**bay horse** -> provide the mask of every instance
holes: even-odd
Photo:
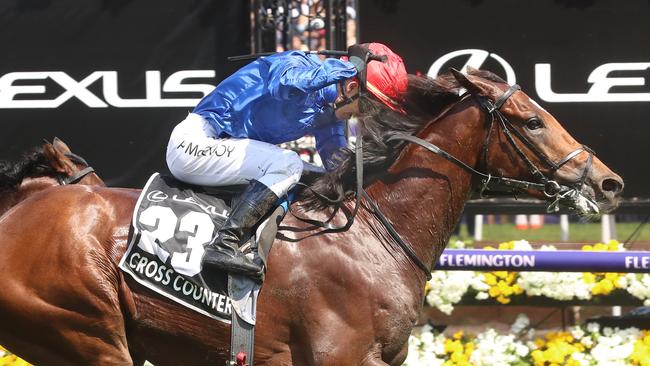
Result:
[[[30,196],[45,189],[56,186],[70,184],[105,185],[101,179],[82,157],[72,152],[66,143],[55,137],[52,143],[45,141],[41,147],[33,149],[23,154],[20,159],[14,162],[6,161],[0,161],[0,216],[10,209]]]
[[[487,71],[471,71],[467,77],[456,72],[434,79],[409,75],[408,117],[366,98],[360,100],[366,116],[361,119],[364,145],[365,191],[356,219],[347,230],[320,235],[319,230],[288,215],[270,253],[266,278],[258,303],[254,358],[257,365],[400,365],[407,354],[407,340],[421,310],[429,267],[440,255],[472,190],[486,191],[508,186],[548,200],[560,201],[585,213],[607,212],[617,206],[624,181],[570,135],[553,116],[521,92]],[[47,365],[140,365],[147,359],[157,366],[225,364],[229,353],[230,325],[201,315],[150,291],[127,277],[117,267],[127,245],[132,214],[140,191],[80,185],[55,188],[25,201],[0,219],[0,267],[3,271],[3,289],[0,293],[0,343],[32,363]],[[358,166],[348,159],[312,186],[322,194],[345,197],[341,211],[351,211],[357,200],[353,194]],[[332,208],[309,191],[293,206],[324,217]],[[340,211],[333,221],[343,223],[346,219]]]

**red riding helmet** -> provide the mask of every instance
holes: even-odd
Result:
[[[385,45],[378,43],[367,43],[361,45],[367,47],[374,54],[379,56],[383,55],[387,57],[385,62],[375,61],[370,61],[367,65],[366,86],[368,91],[385,105],[395,111],[403,113],[405,112],[401,105],[405,95],[408,85],[408,78],[404,63],[401,57],[395,53]]]

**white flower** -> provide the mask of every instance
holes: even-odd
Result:
[[[521,272],[519,277],[517,283],[525,292],[529,296],[544,296],[552,299],[561,300],[572,300],[574,297],[580,299],[591,299],[591,289],[594,284],[588,284],[584,281],[581,273],[549,272]]]
[[[480,291],[482,292],[478,292],[475,297],[478,300],[484,300],[489,298],[489,294],[486,292]]]
[[[640,331],[636,328],[629,328],[621,330],[617,328],[604,327],[602,331],[602,336],[597,337],[591,351],[591,355],[596,362],[596,365],[628,365],[627,359],[632,353],[634,349],[634,344],[639,337]]]
[[[530,350],[526,345],[517,342],[514,346],[515,348],[515,353],[522,358],[527,356],[530,352]]]
[[[528,241],[524,240],[518,240],[513,242],[513,250],[532,250],[533,248],[529,243]]]
[[[592,362],[593,358],[589,355],[580,352],[576,352],[571,355],[571,358],[577,361],[578,361],[581,366],[588,366],[592,365]]]
[[[413,333],[409,339],[408,343],[409,349],[407,358],[405,361],[404,365],[415,366],[439,366],[443,364],[445,360],[444,342],[446,338],[442,335],[433,334],[431,326],[426,325],[418,329],[414,329]]]
[[[645,304],[650,297],[650,274],[629,273],[619,279],[619,281],[625,281],[627,285],[625,288],[627,292],[636,297],[644,301],[644,305],[649,306]],[[626,280],[622,280],[623,277]]]
[[[434,271],[432,274],[432,279],[428,281],[429,287],[429,291],[426,296],[427,303],[431,306],[436,308],[446,314],[450,314],[453,310],[453,305],[458,303],[467,292],[471,285],[478,285],[476,280],[477,272],[471,271]]]
[[[571,331],[571,335],[577,340],[581,340],[583,336],[584,338],[585,333],[582,329],[581,327],[577,326],[572,328]]]
[[[498,335],[494,329],[489,329],[484,332],[477,335],[475,342],[476,347],[470,358],[470,364],[478,366],[507,366],[517,361],[519,357],[525,357],[531,351],[523,342],[515,340],[514,335]]]
[[[598,333],[600,330],[600,325],[597,323],[588,323],[587,326],[587,331],[590,333]]]
[[[456,240],[455,242],[451,243],[451,241],[448,245],[448,248],[457,249],[462,249],[466,248],[466,243],[460,240]]]

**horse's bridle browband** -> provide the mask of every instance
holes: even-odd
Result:
[[[60,185],[66,185],[78,183],[82,179],[87,175],[95,172],[94,168],[89,165],[85,159],[78,155],[71,152],[63,154],[76,164],[87,166],[83,169],[70,176],[61,175],[57,176],[57,180]]]

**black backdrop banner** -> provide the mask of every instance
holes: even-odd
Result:
[[[386,43],[403,56],[409,72],[435,75],[452,67],[461,68],[467,65],[488,69],[507,79],[511,83],[519,83],[527,94],[554,115],[578,141],[592,147],[603,161],[624,178],[626,185],[624,196],[650,198],[650,176],[648,159],[650,155],[650,48],[648,42],[650,27],[647,17],[650,12],[650,2],[643,0],[629,0],[624,3],[614,0],[543,0],[522,2],[517,0],[443,0],[431,1],[387,0],[359,0],[360,38],[362,42],[378,41]]]
[[[217,83],[242,65],[227,62],[227,56],[250,53],[250,13],[248,1],[198,0],[183,1],[163,0],[122,0],[116,1],[94,0],[40,0],[36,1],[0,0],[0,41],[3,51],[0,62],[0,159],[15,159],[26,149],[39,145],[44,137],[51,140],[55,135],[68,143],[73,151],[85,157],[96,169],[109,186],[141,187],[153,171],[165,171],[165,148],[171,130]]]

